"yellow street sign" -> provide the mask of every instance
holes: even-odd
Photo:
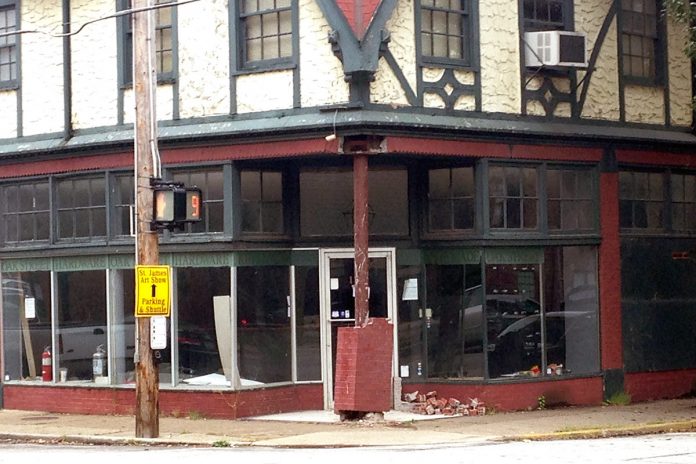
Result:
[[[159,265],[157,266],[136,266],[136,306],[135,316],[140,317],[163,316],[170,316],[170,266]]]

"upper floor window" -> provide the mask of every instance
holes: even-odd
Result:
[[[475,192],[474,171],[473,167],[461,167],[455,168],[431,169],[428,174],[428,232],[435,232],[465,230],[470,230],[474,229],[475,209]]]
[[[0,36],[0,88],[12,87],[17,84],[17,35]],[[13,2],[9,3],[5,1],[0,0],[0,35],[11,33],[17,30],[16,6]]]
[[[539,206],[538,183],[538,170],[534,167],[500,166],[490,166],[488,173],[490,229],[517,229],[536,230],[538,226],[538,210]]]
[[[550,231],[586,231],[595,229],[595,199],[593,183],[593,172],[589,169],[571,169],[549,168],[546,172],[546,183],[548,204],[547,215],[548,227]]]
[[[619,173],[620,224],[621,228],[659,230],[664,228],[665,193],[664,188],[664,174],[660,172],[635,172],[623,171]]]
[[[424,61],[459,64],[465,66],[471,65],[472,61],[471,43],[472,39],[472,0],[420,0],[420,23],[421,53]]]
[[[567,0],[523,0],[523,9],[524,27],[525,31],[564,30],[569,28],[568,24],[571,12],[572,2]]]
[[[656,0],[622,0],[620,18],[621,42],[621,53],[623,76],[641,81],[655,82],[659,79],[657,62],[659,46],[658,21],[658,8]]]
[[[4,186],[0,191],[0,210],[2,218],[2,239],[5,244],[16,244],[37,241],[47,241],[50,237],[50,218],[49,183],[47,179],[30,183],[17,184]]]
[[[202,207],[201,221],[186,225],[185,233],[220,233],[224,231],[224,181],[223,168],[219,167],[202,170],[195,170],[183,172],[174,172],[171,179],[176,182],[181,182],[188,187],[197,187],[201,189],[203,202]]]
[[[244,170],[240,172],[241,182],[242,218],[242,232],[246,233],[279,234],[284,232],[283,209],[283,179],[282,172],[276,171],[254,170]]]
[[[76,239],[102,237],[106,237],[106,208],[105,179],[103,175],[99,177],[86,177],[61,179],[57,183],[57,230],[59,239]]]
[[[155,54],[154,58],[159,82],[174,79],[174,35],[173,6],[154,9],[155,25]],[[133,63],[132,50],[133,43],[132,20],[131,15],[122,17],[123,45],[123,51],[122,55],[123,61],[123,84],[128,85],[132,84]],[[131,0],[121,0],[123,9],[131,9]],[[166,4],[172,2],[172,0],[156,0],[156,5]]]
[[[276,64],[288,64],[293,57],[293,0],[244,0],[240,2],[239,23],[241,50],[241,68],[251,68]]]

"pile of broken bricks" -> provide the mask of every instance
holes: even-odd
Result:
[[[417,391],[411,393],[407,393],[403,395],[405,402],[412,404],[412,412],[427,415],[434,415],[439,414],[451,416],[456,415],[470,416],[485,415],[486,411],[485,403],[476,398],[470,398],[468,402],[462,402],[455,398],[440,398],[435,390],[422,395]]]

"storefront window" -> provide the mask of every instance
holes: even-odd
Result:
[[[544,268],[544,312],[545,330],[544,345],[547,375],[583,374],[599,372],[598,319],[597,315],[598,301],[596,248],[592,247],[552,247],[545,249]]]
[[[320,328],[318,266],[295,266],[296,326],[297,380],[304,381],[321,380],[321,361]]]
[[[538,214],[539,200],[537,180],[537,169],[529,167],[503,166],[490,166],[488,175],[490,227],[494,229],[520,229],[535,230],[538,226]]]
[[[179,377],[184,383],[212,385],[229,385],[232,352],[229,342],[231,338],[231,328],[229,299],[230,291],[230,268],[181,268],[176,270],[177,276],[177,285],[178,341]]]
[[[51,295],[50,272],[28,272],[26,273],[3,273],[2,278],[3,306],[3,320],[4,374],[8,380],[33,380],[41,378],[41,356],[44,349],[52,346],[51,323]]]
[[[181,172],[174,172],[172,176],[174,182],[181,182],[187,187],[197,187],[201,189],[202,193],[202,217],[201,221],[186,225],[183,233],[221,233],[224,229],[224,182],[223,167],[209,169]]]
[[[99,177],[62,179],[57,184],[58,238],[66,240],[96,238],[106,236],[106,214],[105,185],[104,176]]]
[[[423,357],[424,350],[423,341],[423,324],[420,315],[423,311],[420,302],[422,291],[420,283],[422,278],[421,265],[403,265],[397,267],[397,292],[398,314],[398,343],[400,376],[404,378],[421,379],[425,376],[425,363]]]
[[[292,365],[291,360],[291,332],[289,270],[286,266],[237,267],[237,310],[238,362],[240,379],[242,386],[251,386],[269,383],[290,381]]]
[[[470,265],[426,265],[427,302],[425,316],[428,355],[427,360],[427,377],[432,378],[484,378],[483,329],[481,271],[480,264]]]
[[[470,230],[474,228],[475,208],[475,194],[474,171],[473,167],[461,167],[458,168],[433,169],[429,171],[428,190],[428,228],[429,232],[444,231]]]
[[[538,264],[493,264],[486,266],[486,301],[488,367],[490,378],[505,377],[530,376],[539,375],[543,367],[541,353],[541,314]]]
[[[134,355],[135,351],[135,299],[134,291],[135,285],[135,274],[133,269],[110,271],[110,302],[113,314],[113,324],[111,328],[112,344],[114,353],[110,360],[113,364],[110,369],[114,384],[131,384],[135,383]]]
[[[283,205],[283,178],[282,173],[278,171],[244,170],[240,174],[242,205],[242,231],[246,233],[267,234],[279,234],[284,232]]]
[[[2,239],[5,244],[24,244],[36,241],[47,241],[50,236],[49,182],[45,180],[37,180],[31,183],[5,186],[0,189],[0,211],[2,219]]]
[[[107,348],[107,325],[106,282],[105,271],[77,271],[58,273],[58,352],[59,367],[67,370],[67,380],[93,380],[92,363],[92,358],[99,346]]]

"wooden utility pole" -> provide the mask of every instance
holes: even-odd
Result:
[[[137,214],[136,249],[136,265],[159,265],[158,233],[150,230],[153,211],[153,192],[149,181],[159,173],[159,159],[155,160],[157,147],[156,120],[155,108],[156,74],[154,55],[155,42],[154,25],[154,14],[152,10],[132,13],[133,72],[133,87],[135,99],[135,175]],[[136,371],[136,438],[157,438],[159,434],[159,373],[150,344],[150,317],[136,317],[137,335],[135,367]],[[132,6],[134,10],[150,7],[153,0],[132,0]]]

